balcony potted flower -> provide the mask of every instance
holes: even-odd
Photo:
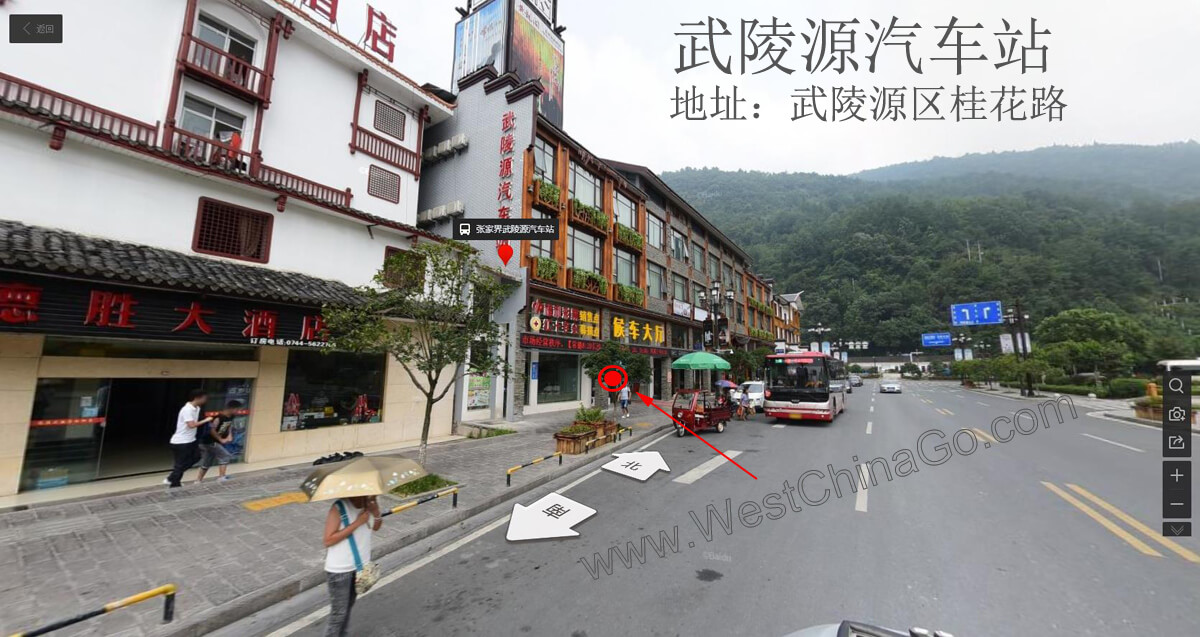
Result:
[[[571,288],[599,296],[607,296],[608,288],[608,281],[596,273],[576,268],[571,268],[568,272],[569,276],[570,274],[568,283]]]
[[[561,207],[561,189],[555,184],[551,182],[540,180],[534,181],[534,203],[540,207],[556,214],[558,213]]]
[[[572,221],[579,223],[599,233],[607,235],[607,217],[601,209],[595,207],[584,203],[576,199],[570,199],[570,213]]]
[[[580,425],[574,424],[555,432],[554,437],[556,444],[556,452],[568,455],[575,455],[584,453],[589,442],[597,436],[596,429],[586,424]]]
[[[559,263],[552,259],[544,257],[531,257],[531,271],[533,278],[550,283],[556,283],[559,269]]]
[[[626,285],[619,283],[615,283],[616,300],[625,303],[641,307],[644,303],[644,291],[638,287]]]
[[[618,222],[614,223],[616,242],[639,252],[643,249],[644,241],[644,237],[635,230]]]

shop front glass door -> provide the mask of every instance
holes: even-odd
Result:
[[[40,379],[37,386],[27,442],[20,486],[21,491],[54,487],[96,479],[104,435],[110,383],[109,379]]]
[[[543,353],[539,354],[538,372],[538,403],[541,404],[579,400],[579,357],[574,355],[566,355]]]

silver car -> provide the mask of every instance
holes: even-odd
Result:
[[[900,383],[896,381],[883,381],[880,386],[880,393],[902,393],[902,391]]]

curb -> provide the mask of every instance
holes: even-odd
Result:
[[[164,627],[150,633],[162,637],[198,637],[210,633],[324,583],[326,579],[323,572],[319,571],[294,576],[240,597],[233,601],[205,611],[174,625]],[[585,460],[568,466],[558,467],[530,481],[521,483],[483,501],[437,518],[430,524],[403,536],[373,547],[373,560],[377,562],[383,557],[517,497],[578,470],[584,470],[598,460],[608,458],[612,452],[630,446],[671,427],[671,424],[663,424],[646,430],[636,437],[617,443],[593,460]]]
[[[1093,412],[1098,413],[1108,418],[1120,420],[1136,424],[1163,429],[1162,423],[1158,421],[1123,415],[1108,411]],[[1190,431],[1194,433],[1200,433],[1200,427],[1194,426],[1190,426]]]

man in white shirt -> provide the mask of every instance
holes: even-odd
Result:
[[[630,400],[630,389],[627,383],[619,392],[619,402],[623,413],[622,418],[628,418],[630,415],[628,407]]]
[[[172,470],[168,478],[168,482],[170,489],[180,487],[184,472],[196,462],[198,457],[197,428],[206,425],[213,418],[200,418],[201,408],[207,400],[207,393],[201,389],[194,389],[189,394],[189,400],[180,410],[177,417],[176,430],[170,440],[174,461]]]

